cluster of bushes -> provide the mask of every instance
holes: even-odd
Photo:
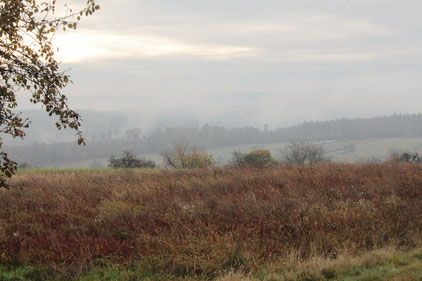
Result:
[[[318,145],[309,142],[299,141],[290,143],[285,149],[281,150],[279,159],[277,160],[271,155],[270,151],[262,149],[244,153],[237,151],[233,152],[232,158],[227,165],[229,167],[249,167],[262,168],[277,165],[281,163],[286,164],[307,164],[327,162],[328,160],[322,147]],[[165,167],[175,169],[193,169],[208,168],[214,166],[216,163],[213,157],[204,150],[196,146],[191,146],[179,143],[174,145],[172,148],[168,148],[161,152],[162,159]],[[118,158],[112,157],[109,161],[109,167],[116,168],[154,168],[158,167],[154,161],[136,157],[132,152],[125,151],[122,157]]]
[[[255,150],[248,153],[242,153],[238,151],[235,151],[231,160],[228,166],[235,167],[266,167],[281,164],[308,164],[328,162],[329,158],[325,154],[325,152],[321,146],[309,142],[301,141],[292,142],[280,151],[280,156],[278,160],[274,159],[268,150]]]
[[[177,144],[172,147],[162,151],[161,155],[166,168],[181,169],[193,169],[208,168],[215,165],[215,161],[213,157],[198,147],[181,144]],[[160,167],[152,160],[143,158],[139,158],[132,152],[128,151],[124,151],[122,156],[118,158],[114,156],[109,159],[109,167],[114,168],[136,168],[152,169]]]
[[[243,153],[239,151],[234,151],[231,158],[226,166],[229,167],[249,167],[260,168],[273,166],[281,164],[309,164],[329,162],[330,158],[326,156],[326,154],[322,146],[314,143],[302,141],[290,142],[284,149],[279,149],[279,156],[276,160],[268,150],[263,149],[251,151],[247,153]],[[194,169],[209,168],[215,166],[216,162],[214,158],[204,150],[198,147],[180,143],[168,148],[161,152],[162,159],[165,167],[173,169]],[[109,167],[116,168],[145,168],[152,169],[160,167],[154,161],[143,158],[137,158],[133,152],[128,151],[124,151],[122,156],[118,158],[113,156],[109,160]],[[416,152],[405,152],[403,153],[392,153],[386,161],[390,162],[422,163],[422,157]],[[383,160],[377,158],[373,158],[367,162],[382,162]]]

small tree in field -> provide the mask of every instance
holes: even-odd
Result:
[[[250,152],[245,155],[245,162],[255,167],[263,167],[272,166],[276,164],[277,162],[272,156],[270,152],[267,150],[255,150]]]
[[[203,150],[195,146],[190,146],[186,144],[177,144],[172,147],[174,148],[169,148],[161,152],[161,156],[166,167],[177,169],[190,169],[207,168],[211,167],[216,163],[212,156],[207,153]]]
[[[109,159],[109,164],[108,166],[112,168],[137,168],[152,169],[157,168],[157,166],[155,162],[151,160],[149,160],[142,158],[137,158],[135,154],[132,152],[128,151],[124,151],[122,156],[118,158],[117,158],[113,156]]]
[[[277,164],[277,161],[272,157],[271,153],[267,150],[255,150],[245,154],[238,151],[233,152],[233,156],[231,162],[230,160],[229,166],[236,167],[254,167],[259,168],[271,166]]]
[[[314,144],[310,142],[300,141],[290,142],[285,148],[281,150],[281,162],[288,164],[309,164],[326,162],[330,160],[325,156],[325,152],[323,148],[319,145]]]

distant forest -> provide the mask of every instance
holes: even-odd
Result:
[[[140,129],[127,129],[124,137],[105,133],[102,137],[88,138],[86,146],[78,146],[73,142],[69,142],[49,144],[39,143],[28,145],[7,145],[6,150],[10,156],[19,163],[27,163],[35,166],[50,163],[81,161],[86,159],[107,158],[113,155],[117,155],[126,149],[138,154],[157,153],[167,147],[179,142],[183,142],[193,145],[197,145],[205,149],[210,148],[247,144],[273,143],[300,140],[317,141],[362,139],[375,138],[400,137],[410,138],[422,136],[422,114],[397,115],[386,117],[377,117],[369,119],[342,119],[320,122],[306,122],[300,125],[272,130],[249,127],[237,128],[228,128],[206,125],[200,127],[178,128],[170,128],[157,130],[147,136],[141,136]]]

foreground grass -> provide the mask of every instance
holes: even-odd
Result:
[[[48,168],[21,168],[16,171],[17,176],[18,175],[31,174],[59,174],[68,173],[66,174],[73,173],[110,173],[123,172],[133,170],[131,171],[153,172],[157,172],[160,170],[158,169],[129,169],[99,168],[68,168],[64,169]]]
[[[220,278],[257,278],[261,280],[322,280],[333,278],[348,280],[372,274],[385,274],[390,278],[404,274],[419,274],[418,256],[414,256],[408,251],[422,247],[422,165],[413,164],[374,164],[370,165],[325,164],[312,166],[290,166],[262,169],[220,169],[192,171],[161,171],[145,172],[137,170],[101,172],[23,173],[13,179],[9,190],[0,190],[0,262],[4,276],[16,273],[30,280],[85,280],[97,280],[97,275],[106,280],[175,280],[214,280]],[[402,249],[394,268],[390,267],[394,254],[373,265],[367,272],[357,259],[354,266],[345,261],[387,247]],[[344,268],[356,268],[362,274],[329,265],[344,260]],[[230,271],[234,272],[231,277],[223,274]],[[238,272],[252,273],[249,277]]]
[[[422,280],[422,249],[417,249],[405,252],[396,250],[392,248],[384,248],[356,256],[342,255],[335,259],[327,259],[319,257],[314,257],[306,261],[291,260],[267,265],[267,269],[247,274],[241,271],[236,272],[229,270],[220,273],[211,279],[218,281],[326,281],[332,280],[345,281],[385,281]],[[81,281],[102,280],[117,280],[121,281],[138,280],[205,280],[210,278],[205,275],[178,276],[163,272],[151,272],[146,268],[140,265],[133,264],[129,266],[125,266],[114,264],[103,264],[99,266],[90,266],[84,269],[80,268],[59,268],[52,266],[40,265],[36,266],[30,265],[18,267],[0,266],[0,280],[6,281],[31,280],[77,280]]]
[[[385,248],[367,252],[361,255],[355,256],[351,256],[347,254],[341,255],[335,259],[328,259],[320,257],[314,257],[304,262],[295,262],[280,267],[273,264],[273,273],[265,274],[263,278],[257,280],[296,280],[300,281],[325,280],[352,281],[358,281],[415,280],[422,280],[422,249],[416,249],[406,252],[398,251],[391,248]]]
[[[82,168],[71,168],[65,169],[45,168],[19,168],[16,172],[17,175],[30,174],[36,174],[51,173],[55,174],[64,173],[95,173],[100,172],[104,173],[105,172],[111,172],[114,170],[110,168],[100,168],[96,169]]]

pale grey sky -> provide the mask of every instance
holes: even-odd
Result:
[[[60,48],[59,58],[63,63],[63,68],[69,68],[74,84],[65,90],[72,105],[77,108],[105,110],[128,108],[140,110],[147,121],[177,115],[195,119],[202,123],[218,124],[243,125],[261,126],[267,124],[282,126],[310,120],[323,120],[345,117],[367,117],[397,113],[420,112],[422,81],[422,2],[413,0],[169,0],[100,0],[101,10],[93,16],[83,20],[78,30],[57,34],[56,43]],[[70,5],[77,6],[85,1],[71,0]]]

